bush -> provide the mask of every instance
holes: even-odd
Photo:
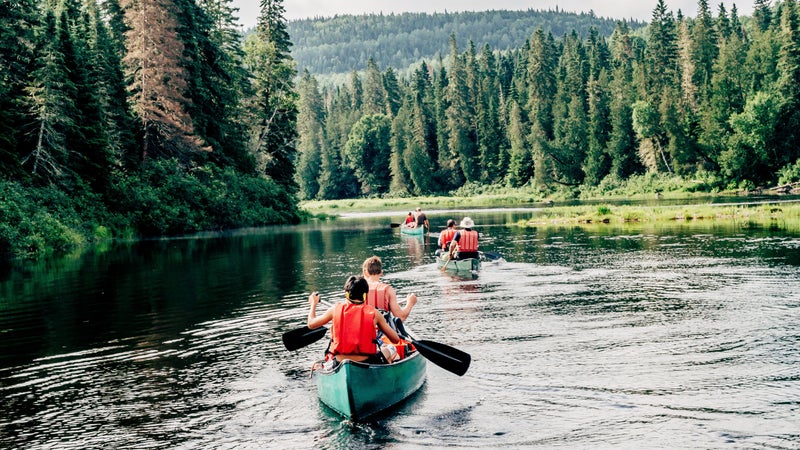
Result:
[[[800,181],[800,158],[793,164],[789,164],[785,166],[778,171],[779,181],[778,181],[780,185],[784,185]]]

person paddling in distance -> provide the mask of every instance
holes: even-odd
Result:
[[[456,259],[462,259],[479,258],[478,245],[478,232],[473,230],[474,224],[473,220],[468,217],[464,217],[460,223],[461,230],[457,231],[450,245],[450,257],[456,256]]]
[[[429,222],[426,215],[422,211],[420,207],[416,207],[416,226],[418,227],[423,226],[427,229],[430,230]]]
[[[344,285],[346,302],[338,302],[321,316],[316,316],[316,308],[320,300],[320,295],[316,291],[310,295],[308,300],[310,305],[307,321],[308,328],[316,329],[332,321],[331,334],[332,338],[328,351],[338,362],[346,359],[374,364],[378,364],[386,362],[377,344],[377,329],[381,330],[388,339],[395,344],[400,342],[400,337],[389,325],[383,316],[373,307],[365,303],[369,289],[369,284],[364,277],[350,276]]]
[[[408,214],[406,217],[404,224],[405,227],[412,228],[416,227],[416,220],[412,213],[413,212],[408,212]]]
[[[436,255],[441,257],[445,253],[448,251],[450,244],[454,237],[457,232],[456,227],[456,222],[452,219],[448,219],[446,225],[446,229],[441,232],[438,239],[438,247],[436,251]]]
[[[417,296],[413,293],[408,294],[406,298],[406,306],[402,309],[397,300],[396,294],[393,288],[389,285],[380,281],[381,276],[383,275],[381,259],[377,256],[372,256],[364,261],[362,268],[364,278],[368,281],[369,287],[369,292],[367,295],[366,303],[382,311],[388,312],[406,322],[406,320],[417,301]]]

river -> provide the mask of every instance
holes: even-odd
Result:
[[[358,215],[325,222],[120,244],[76,256],[2,267],[0,276],[0,448],[164,448],[342,448],[796,448],[800,447],[800,232],[778,225],[763,227],[745,223],[694,222],[653,225],[523,228],[505,225],[537,212],[523,209],[428,213],[435,235],[425,238],[405,238],[388,225],[403,216]],[[319,403],[309,369],[325,348],[323,340],[293,353],[282,348],[281,333],[304,325],[308,293],[317,289],[327,301],[339,300],[346,276],[360,272],[362,260],[374,254],[384,259],[385,279],[403,296],[414,291],[420,299],[407,323],[417,338],[442,342],[472,354],[472,366],[462,378],[429,363],[422,390],[393,410],[366,423],[348,423]],[[500,253],[504,258],[484,263],[479,273],[461,278],[439,272],[433,263],[436,235],[449,217],[460,219],[464,213],[475,219],[483,250]]]

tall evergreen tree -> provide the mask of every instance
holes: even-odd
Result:
[[[325,143],[323,134],[325,117],[324,104],[317,81],[306,69],[303,74],[298,85],[298,116],[297,120],[298,140],[298,157],[297,170],[295,175],[299,190],[299,199],[316,199],[320,190],[319,180],[321,168],[322,152]]]
[[[36,60],[34,53],[36,39],[35,31],[40,25],[39,12],[33,0],[21,0],[13,2],[5,1],[0,2],[0,44],[0,108],[0,174],[16,177],[22,175],[21,159],[25,156],[22,149],[31,147],[21,132],[31,120],[29,100],[26,90],[30,84],[30,75],[35,68]],[[48,57],[39,55],[39,59]]]
[[[40,180],[51,183],[61,183],[72,175],[68,166],[69,153],[68,140],[69,133],[75,128],[75,120],[79,113],[75,105],[76,87],[72,83],[66,70],[64,46],[69,43],[69,36],[63,13],[61,26],[57,26],[53,11],[46,10],[43,28],[39,34],[38,57],[39,66],[33,70],[31,83],[27,89],[31,100],[33,127],[30,131],[35,138],[22,162],[27,171]]]
[[[374,59],[370,57],[367,62],[366,70],[364,75],[363,90],[363,114],[389,114],[387,95],[384,84],[383,76]]]
[[[613,35],[611,49],[613,64],[613,74],[611,84],[610,122],[611,130],[608,143],[608,153],[611,159],[610,173],[622,181],[637,171],[641,167],[637,164],[635,135],[633,130],[632,107],[635,97],[634,72],[634,63],[636,59],[630,30],[625,23],[619,22]]]
[[[172,0],[127,0],[123,6],[126,11],[126,23],[129,29],[126,34],[127,52],[123,61],[127,69],[127,75],[131,81],[128,86],[133,111],[139,123],[141,144],[140,159],[145,160],[154,156],[188,158],[203,147],[202,141],[195,135],[192,120],[186,110],[189,100],[186,96],[186,72],[183,66],[183,44],[178,37],[175,5]]]
[[[788,164],[793,163],[800,157],[800,151],[798,147],[800,120],[800,11],[796,0],[784,0],[781,11],[781,46],[778,63],[779,76],[777,86],[778,92],[782,95],[783,103],[778,117],[777,140],[777,147],[767,147],[770,168],[774,171]]]
[[[286,29],[285,10],[281,0],[262,0],[256,31],[248,43],[250,47],[246,52],[254,78],[253,85],[255,103],[253,112],[255,116],[253,139],[253,149],[261,171],[290,192],[296,192],[294,158],[296,152],[295,143],[297,137],[296,120],[297,116],[296,95],[293,82],[295,73],[293,61],[290,54],[291,43]]]
[[[611,130],[610,105],[610,52],[606,43],[598,34],[594,27],[590,32],[587,42],[587,48],[589,64],[589,77],[587,81],[588,133],[588,148],[583,167],[587,184],[597,185],[610,171],[611,161],[607,151],[607,146]]]
[[[763,32],[771,28],[772,21],[771,0],[754,0],[753,22],[756,29]]]

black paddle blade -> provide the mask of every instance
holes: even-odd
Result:
[[[481,252],[486,258],[490,260],[494,260],[501,259],[502,257],[502,255],[498,253],[492,252]]]
[[[282,341],[287,350],[292,351],[306,346],[319,340],[324,337],[327,331],[327,327],[320,327],[315,329],[311,329],[307,326],[286,332],[282,336]]]
[[[468,370],[471,360],[471,356],[467,353],[457,349],[441,343],[425,340],[417,341],[412,339],[412,342],[419,352],[427,359],[437,365],[459,376],[464,375]]]
[[[390,226],[392,228],[396,228],[401,226],[401,224],[397,223],[391,223]]]

